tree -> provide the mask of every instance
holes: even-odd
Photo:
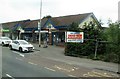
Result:
[[[99,19],[100,26],[101,25],[105,24],[104,23],[103,24],[102,19]]]
[[[109,17],[108,22],[107,24],[109,25],[112,24],[112,21]]]
[[[105,57],[106,55],[105,59],[106,61],[110,61],[120,63],[119,61],[120,51],[120,24],[118,23],[109,23],[109,28],[108,28],[104,31],[103,36],[104,40],[105,40],[109,43],[107,44],[106,45],[106,50]]]
[[[68,31],[79,31],[77,32],[83,31],[84,33],[84,43],[67,43],[67,47],[65,48],[68,50],[65,50],[65,55],[76,56],[88,56],[92,54],[94,54],[95,51],[96,39],[99,38],[99,30],[94,28],[95,26],[95,24],[91,22],[89,24],[85,24],[85,28],[83,29],[78,28],[78,24],[76,23],[72,23],[68,29]]]
[[[47,18],[48,19],[53,17],[49,15],[45,16],[42,18]]]
[[[78,24],[74,22],[68,27],[67,31],[73,31],[77,32],[81,30],[78,28]]]
[[[109,42],[114,43],[112,44],[115,44],[110,47],[115,48],[114,51],[115,49],[116,51],[116,47],[114,47],[114,45],[119,45],[120,43],[120,27],[118,23],[113,23],[111,24],[110,24],[108,29],[107,29],[105,33],[106,37],[106,40]]]

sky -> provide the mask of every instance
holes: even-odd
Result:
[[[73,15],[87,13],[93,12],[97,19],[100,20],[105,24],[108,22],[108,19],[112,20],[112,22],[114,22],[118,20],[118,4],[119,0],[42,0],[42,14],[41,12],[42,17],[49,15],[53,17],[65,16],[69,15]],[[26,19],[35,20],[40,18],[40,4],[41,0],[0,0],[0,23],[3,23],[15,21],[26,20]]]

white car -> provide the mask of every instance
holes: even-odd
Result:
[[[9,47],[12,51],[12,49],[19,50],[21,52],[29,52],[34,50],[34,46],[26,41],[24,40],[13,40],[12,43],[10,43]]]
[[[8,37],[0,37],[0,43],[2,46],[7,45],[8,45],[13,41]]]

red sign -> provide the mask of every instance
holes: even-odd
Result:
[[[66,42],[79,42],[83,43],[83,32],[66,32],[66,33],[65,37],[66,35],[65,39],[66,37]]]
[[[69,34],[68,37],[68,39],[82,39],[82,34]]]

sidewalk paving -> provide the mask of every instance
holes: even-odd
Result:
[[[37,54],[37,55],[42,56],[49,59],[62,62],[69,64],[80,66],[88,68],[101,70],[117,73],[118,71],[118,67],[119,69],[118,64],[109,62],[105,62],[101,61],[88,59],[75,57],[65,56],[64,53],[64,48],[62,47],[49,45],[48,48],[43,48],[43,46],[42,44],[40,48],[39,45],[34,43],[32,43],[34,46],[36,51],[38,51]]]

